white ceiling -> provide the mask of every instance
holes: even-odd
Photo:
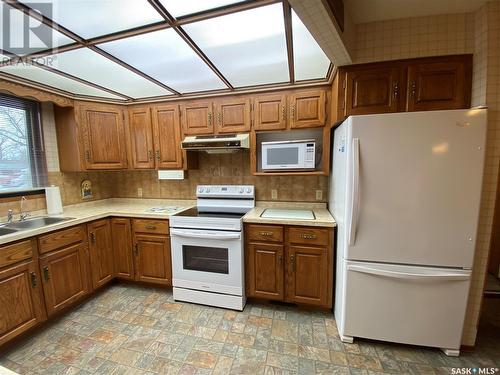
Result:
[[[345,5],[347,10],[355,23],[362,23],[402,18],[446,14],[461,13],[475,11],[484,4],[487,0],[345,0]]]

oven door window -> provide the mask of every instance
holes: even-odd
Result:
[[[206,247],[189,245],[182,245],[183,261],[183,269],[190,270],[214,273],[227,274],[229,273],[229,249],[227,248]]]

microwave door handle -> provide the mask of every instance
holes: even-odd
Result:
[[[176,229],[171,229],[170,232],[171,236],[175,236],[187,238],[198,238],[202,239],[223,240],[240,239],[242,234],[238,233],[233,233],[215,234],[204,232],[187,231]]]
[[[359,157],[360,151],[359,142],[359,138],[353,138],[352,143],[352,173],[352,189],[351,210],[349,230],[349,246],[354,246],[356,239],[356,234],[359,214],[360,204],[360,162]]]

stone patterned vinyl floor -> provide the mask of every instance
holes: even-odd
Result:
[[[117,284],[106,289],[76,309],[46,326],[5,353],[0,353],[0,364],[21,374],[253,374],[376,374],[380,373],[413,374],[449,374],[454,367],[500,367],[500,299],[492,300],[494,312],[487,315],[489,320],[483,326],[475,353],[465,353],[459,358],[448,358],[438,350],[360,340],[351,345],[340,342],[333,315],[325,312],[304,311],[289,306],[248,304],[243,312],[239,312],[173,301],[171,292],[159,289]]]

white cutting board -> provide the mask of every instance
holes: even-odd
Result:
[[[315,218],[314,214],[311,210],[291,209],[265,209],[260,216],[263,218],[289,219],[302,220],[314,220]]]

